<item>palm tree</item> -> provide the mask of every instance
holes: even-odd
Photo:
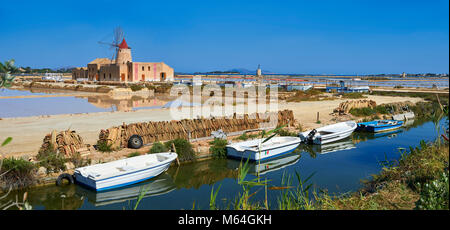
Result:
[[[11,82],[14,80],[14,76],[10,76],[10,73],[13,73],[18,71],[18,68],[14,66],[15,61],[16,60],[12,59],[8,61],[6,61],[3,63],[0,62],[0,88],[7,87],[11,86]]]

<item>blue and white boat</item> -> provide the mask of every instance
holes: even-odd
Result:
[[[75,177],[75,182],[97,191],[102,191],[126,186],[144,181],[159,175],[167,170],[172,162],[177,158],[177,154],[172,152],[166,152],[162,153],[159,153],[143,155],[119,160],[106,163],[88,166],[75,169],[74,175]]]
[[[274,137],[267,141],[262,143],[264,139],[258,139],[247,141],[231,144],[226,146],[227,152],[227,156],[230,158],[241,159],[253,161],[260,161],[270,159],[285,154],[292,152],[297,148],[301,141],[299,137],[285,136],[280,137]]]
[[[373,133],[379,132],[383,132],[392,130],[400,128],[403,124],[405,122],[398,120],[376,120],[374,121],[358,123],[358,127],[357,130],[360,131],[375,132]]]

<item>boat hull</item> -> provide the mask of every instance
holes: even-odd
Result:
[[[91,176],[87,176],[76,170],[74,174],[75,178],[75,182],[88,188],[98,191],[102,191],[109,190],[134,184],[147,180],[159,175],[164,172],[168,169],[172,161],[176,159],[176,157],[166,161],[159,164],[144,168],[134,170],[118,175],[113,175],[109,177],[105,178],[97,179]]]
[[[339,131],[331,132],[329,134],[323,135],[318,134],[314,135],[313,139],[312,140],[308,138],[308,136],[311,131],[303,132],[298,135],[303,143],[314,144],[320,145],[330,143],[344,139],[350,136],[357,127],[356,123],[352,121],[347,121],[349,122],[341,122],[346,124],[345,126],[340,123],[333,125],[327,126],[317,129],[317,131],[327,131],[328,127],[332,127],[341,124],[342,127],[341,127]]]
[[[396,121],[396,124],[390,125],[379,125],[381,126],[376,125],[376,122],[372,122],[358,123],[358,130],[363,131],[376,133],[381,132],[385,132],[394,130],[399,128],[402,127],[404,122],[402,121]]]
[[[280,146],[273,146],[268,148],[264,148],[260,151],[247,149],[243,150],[240,150],[232,146],[227,146],[227,157],[241,160],[242,159],[247,159],[250,161],[257,161],[268,160],[277,157],[281,156],[281,155],[293,152],[300,144],[300,139],[293,141],[284,144]]]

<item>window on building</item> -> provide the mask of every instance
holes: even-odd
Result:
[[[144,71],[144,66],[142,66],[142,71]]]
[[[148,66],[148,71],[150,71],[150,66]]]

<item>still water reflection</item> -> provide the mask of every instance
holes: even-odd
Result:
[[[97,193],[76,185],[71,185],[63,187],[50,186],[28,189],[29,203],[36,209],[132,209],[136,203],[136,199],[141,189],[148,189],[143,200],[139,204],[138,209],[193,209],[208,209],[211,191],[221,186],[217,201],[219,206],[226,207],[235,199],[241,188],[237,183],[237,169],[240,162],[235,160],[223,159],[215,160],[201,161],[180,166],[173,166],[165,173],[153,179],[131,186],[116,190]],[[398,147],[406,148],[410,146],[417,146],[421,140],[430,141],[434,139],[435,132],[433,123],[429,121],[416,121],[409,126],[388,133],[376,134],[360,133],[356,132],[348,139],[338,142],[320,146],[310,146],[300,145],[296,152],[271,161],[251,164],[249,179],[253,179],[258,172],[262,178],[267,178],[272,186],[280,186],[283,175],[293,175],[297,172],[305,178],[315,172],[311,181],[317,189],[325,189],[332,193],[343,193],[356,190],[361,187],[360,180],[369,179],[371,175],[379,172],[381,168],[379,162],[386,159],[397,159],[400,155]],[[276,209],[280,191],[268,190],[270,206]],[[253,198],[255,200],[263,200],[264,192],[259,190]],[[21,197],[24,191],[16,191],[8,197],[13,198],[17,195]]]

